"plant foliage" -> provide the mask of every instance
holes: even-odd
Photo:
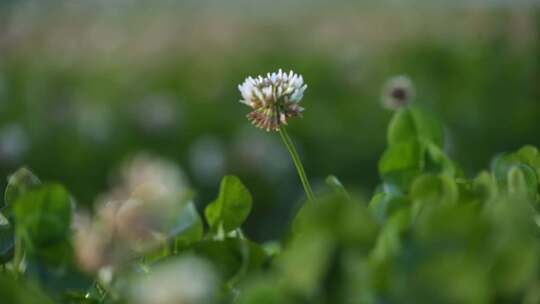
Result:
[[[291,223],[289,232],[281,241],[259,244],[249,239],[242,231],[242,225],[251,214],[252,195],[238,177],[230,175],[223,177],[217,198],[204,209],[204,222],[194,202],[179,202],[173,223],[163,235],[161,244],[149,250],[130,253],[127,263],[94,273],[84,272],[78,267],[74,252],[73,221],[76,202],[61,184],[42,183],[27,169],[21,169],[9,177],[0,219],[0,262],[3,266],[0,278],[0,295],[10,303],[114,303],[137,302],[133,291],[148,293],[147,299],[164,299],[154,295],[175,297],[171,303],[519,303],[538,303],[540,299],[539,185],[540,181],[540,154],[537,148],[530,146],[494,157],[489,170],[472,177],[465,177],[458,165],[445,154],[443,126],[431,114],[417,107],[407,107],[397,110],[389,125],[387,137],[388,147],[379,160],[380,183],[369,200],[349,193],[336,176],[328,176],[325,186],[318,188],[317,202],[306,202]],[[163,269],[178,270],[172,277],[162,274]],[[202,260],[209,267],[196,268]],[[151,286],[160,286],[161,291],[153,290]]]

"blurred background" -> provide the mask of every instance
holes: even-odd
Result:
[[[302,103],[306,110],[304,118],[291,121],[289,129],[314,185],[321,184],[327,175],[336,174],[347,187],[369,196],[378,181],[377,162],[385,146],[386,126],[392,114],[380,106],[380,93],[385,80],[396,74],[408,74],[416,84],[417,94],[416,103],[431,111],[445,123],[448,138],[446,148],[451,157],[459,162],[468,176],[488,167],[491,158],[499,152],[515,149],[525,144],[540,145],[540,6],[537,1],[295,1],[139,1],[117,0],[28,1],[2,0],[0,4],[0,176],[6,176],[22,165],[28,165],[40,178],[65,183],[81,206],[91,206],[98,195],[110,189],[111,178],[124,160],[142,150],[173,160],[181,167],[197,194],[196,203],[201,209],[215,198],[222,174],[237,174],[253,193],[254,209],[247,223],[247,235],[258,241],[279,237],[284,233],[303,192],[289,157],[278,135],[255,129],[245,119],[248,108],[241,104],[237,85],[247,77],[283,69],[301,73],[309,86]]]

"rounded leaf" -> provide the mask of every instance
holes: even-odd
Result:
[[[457,201],[458,195],[458,189],[454,180],[448,176],[440,175],[426,174],[417,178],[412,185],[410,195],[413,200],[436,201],[443,203],[453,203]]]
[[[397,185],[401,189],[407,189],[411,181],[422,171],[424,164],[422,156],[423,154],[423,148],[418,141],[410,141],[408,142],[404,142],[390,146],[387,149],[384,153],[378,164],[379,172],[384,181]]]
[[[170,229],[168,235],[169,238],[174,240],[175,245],[176,249],[182,248],[188,246],[193,243],[201,240],[203,236],[204,230],[202,221],[197,211],[193,202],[188,202],[182,210],[179,215],[174,224]]]
[[[28,191],[37,187],[41,184],[40,180],[27,168],[24,167],[19,169],[8,177],[8,183],[4,195],[4,201],[3,205],[0,205],[0,209],[13,206],[14,202],[22,195]]]
[[[16,202],[14,211],[16,224],[25,232],[34,246],[48,245],[66,239],[70,230],[72,210],[71,205],[71,199],[69,194],[64,187],[58,184],[47,184],[23,194]]]
[[[387,137],[388,145],[392,145],[416,140],[427,141],[432,143],[442,148],[444,134],[442,125],[433,116],[419,108],[413,107],[408,107],[396,112],[389,125]]]
[[[221,182],[219,197],[205,208],[205,216],[210,227],[216,232],[221,226],[225,233],[240,227],[250,213],[252,205],[252,197],[249,191],[242,183],[238,177],[230,175],[224,177]]]
[[[538,190],[538,184],[537,177],[535,172],[532,168],[527,165],[523,164],[519,164],[514,166],[509,169],[507,178],[508,184],[508,190],[510,194],[526,195],[531,198],[535,198]]]

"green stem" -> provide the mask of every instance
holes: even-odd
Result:
[[[169,256],[171,252],[171,248],[170,244],[168,240],[164,240],[163,247],[163,255],[164,257]]]
[[[19,275],[21,271],[20,268],[20,264],[22,263],[23,255],[23,247],[22,249],[23,244],[20,231],[17,229],[15,229],[15,250],[14,254],[13,267],[15,272],[15,276]]]
[[[304,188],[304,190],[309,201],[315,202],[315,197],[306,174],[303,166],[299,156],[294,145],[287,132],[285,126],[281,125],[279,131],[280,135],[290,154]]]

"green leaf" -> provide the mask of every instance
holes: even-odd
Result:
[[[456,183],[458,187],[459,191],[459,203],[482,205],[488,202],[496,197],[497,191],[497,187],[494,179],[492,175],[486,171],[482,171],[476,178],[472,180],[462,179],[456,179]]]
[[[19,169],[14,173],[8,177],[8,184],[5,191],[4,196],[4,201],[3,205],[0,205],[0,209],[7,208],[12,209],[13,204],[15,203],[18,198],[28,191],[37,187],[41,184],[40,180],[29,170],[24,167]]]
[[[441,149],[440,147],[429,142],[426,146],[425,171],[426,171],[438,174],[444,174],[448,176],[452,177],[456,176],[456,169],[454,163],[446,155]]]
[[[416,178],[411,187],[410,196],[412,200],[416,202],[427,203],[453,204],[457,201],[459,193],[457,185],[453,179],[445,175],[440,175],[426,174]]]
[[[529,166],[524,164],[520,164],[514,166],[509,169],[507,178],[508,184],[508,190],[510,194],[526,195],[530,198],[535,198],[538,190],[538,184],[537,177],[535,171]]]
[[[325,180],[326,184],[332,188],[336,193],[341,195],[346,198],[349,198],[349,195],[347,191],[343,185],[337,177],[333,175],[329,175]]]
[[[384,153],[378,165],[379,172],[384,181],[397,185],[401,189],[406,189],[414,178],[419,175],[423,168],[424,164],[422,156],[423,154],[423,147],[416,141],[410,141],[397,144],[388,147]]]
[[[297,214],[293,222],[292,227],[293,235],[301,235],[313,233],[317,234],[326,231],[336,240],[353,243],[359,247],[369,248],[373,244],[378,230],[378,226],[375,218],[369,211],[364,201],[354,199],[345,199],[341,196],[335,195],[333,196],[321,197],[317,204],[304,204]]]
[[[533,146],[527,145],[518,150],[517,153],[520,157],[522,159],[527,162],[535,162],[539,156],[539,152],[537,148]]]
[[[382,192],[375,195],[372,199],[369,205],[370,210],[378,222],[382,223],[396,211],[402,208],[410,206],[410,201],[404,196],[391,194]]]
[[[410,228],[411,220],[411,212],[409,208],[403,208],[394,213],[388,220],[380,232],[375,246],[371,254],[375,260],[380,261],[399,254],[402,246],[401,243],[401,239]]]
[[[533,148],[527,146],[515,153],[504,153],[495,158],[492,162],[492,170],[498,185],[503,189],[516,193],[517,189],[516,187],[521,187],[524,192],[526,187],[528,192],[530,198],[535,198],[537,194],[539,179],[538,171],[534,168],[537,164],[537,151]],[[520,177],[516,170],[521,170],[524,175],[523,178],[524,178],[522,186],[518,186]],[[516,178],[512,181],[508,180],[512,176]]]
[[[81,272],[79,268],[75,265],[73,254],[73,250],[68,240],[46,247],[40,247],[36,252],[27,252],[25,256],[25,263],[26,265],[25,276],[32,281],[39,282],[41,287],[47,291],[47,294],[57,300],[57,302],[65,296],[66,291],[81,292],[87,290],[92,284],[93,279],[86,274]]]
[[[193,202],[188,202],[181,212],[177,220],[174,225],[169,232],[169,238],[174,240],[176,250],[189,246],[191,244],[192,244],[201,240],[203,236],[204,230],[202,221],[197,211]]]
[[[319,290],[323,279],[330,265],[333,252],[336,244],[334,240],[329,233],[329,231],[318,233],[303,234],[293,239],[289,247],[277,260],[278,267],[282,270],[286,286],[302,293],[308,296],[313,294]],[[309,265],[309,267],[300,267],[300,265]]]
[[[197,255],[207,259],[211,262],[226,281],[233,285],[251,272],[259,270],[262,265],[267,262],[268,257],[264,250],[258,245],[248,240],[237,238],[228,238],[222,241],[218,240],[206,240],[199,243],[193,248]]]
[[[224,232],[229,232],[240,227],[250,213],[252,205],[252,199],[251,195],[247,189],[242,183],[238,177],[230,175],[224,177],[221,182],[219,197],[205,208],[205,216],[209,225],[214,231],[218,230],[220,226],[224,229]]]
[[[273,304],[277,303],[282,304],[290,304],[297,303],[292,296],[289,295],[283,285],[278,283],[280,282],[272,277],[264,276],[266,277],[258,277],[248,282],[243,286],[236,303],[241,304]]]
[[[520,163],[519,157],[511,153],[504,153],[495,157],[492,161],[491,166],[491,170],[496,180],[498,185],[504,189],[506,188],[507,182],[508,172],[512,166]]]
[[[269,257],[273,257],[279,255],[283,250],[283,248],[280,242],[276,241],[269,241],[262,244],[262,248],[266,253]]]
[[[497,192],[497,187],[494,179],[492,175],[486,171],[482,171],[473,181],[473,188],[476,193],[485,201],[489,200],[496,196]]]
[[[70,196],[63,186],[56,184],[46,184],[34,190],[32,190],[24,194],[16,201],[14,213],[18,229],[22,231],[24,236],[35,246],[39,247],[48,245],[66,239],[70,230],[72,209]]]
[[[421,142],[428,141],[440,147],[443,145],[443,127],[432,115],[416,107],[408,107],[396,112],[389,125],[387,137],[388,145],[390,146],[401,143],[420,140]]]
[[[14,234],[14,230],[13,226],[9,223],[8,219],[0,213],[0,264],[4,264],[8,262],[12,259],[14,253],[15,239]]]
[[[21,238],[24,250],[25,262],[25,276],[33,281],[38,282],[58,303],[68,289],[81,291],[87,288],[91,283],[85,275],[79,272],[74,263],[73,249],[70,240],[72,208],[72,199],[64,187],[58,184],[43,184],[37,188],[28,191],[20,196],[15,202],[13,211],[17,237]]]
[[[540,177],[540,154],[537,148],[532,146],[525,146],[516,152],[516,154],[521,161],[522,161],[533,168],[536,172],[539,177]]]
[[[34,282],[18,279],[12,275],[7,273],[0,273],[0,294],[2,303],[25,304],[49,304],[56,303],[46,295]]]

